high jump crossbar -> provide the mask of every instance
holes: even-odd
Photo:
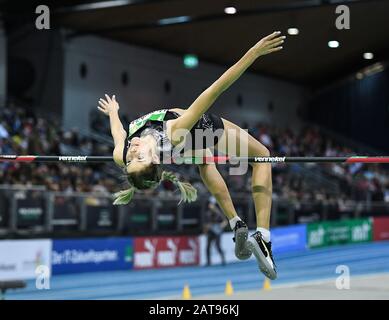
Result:
[[[348,164],[355,163],[389,163],[389,156],[361,156],[339,157],[299,157],[277,156],[239,157],[219,156],[207,156],[203,157],[182,157],[169,159],[172,164],[202,164],[213,163],[220,164],[245,162],[250,163],[344,163]],[[16,162],[21,163],[44,162],[82,163],[100,163],[113,162],[113,156],[50,156],[28,155],[0,155],[0,162]]]

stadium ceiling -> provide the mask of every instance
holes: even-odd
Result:
[[[64,27],[72,30],[69,37],[80,37],[92,34],[180,55],[188,53],[198,54],[200,60],[226,65],[230,65],[242,56],[246,50],[263,36],[275,30],[280,30],[286,33],[289,27],[299,28],[299,34],[295,36],[288,36],[284,51],[262,59],[254,64],[251,70],[266,75],[314,87],[322,86],[375,62],[388,59],[389,53],[389,29],[387,23],[389,8],[389,0],[368,1],[358,0],[256,0],[133,0],[97,1],[45,1],[51,10],[54,27]],[[0,6],[6,26],[11,31],[32,18],[36,7],[41,1],[32,0],[28,1],[0,0]],[[335,26],[336,16],[335,7],[344,3],[350,8],[351,28],[347,30],[338,30]],[[224,7],[235,6],[237,13],[228,15],[224,13]],[[337,40],[341,45],[337,48],[328,48],[329,40]],[[366,52],[373,52],[374,60],[365,60],[362,55]]]

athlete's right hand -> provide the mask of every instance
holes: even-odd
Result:
[[[115,95],[111,96],[113,97],[111,99],[106,93],[105,96],[105,100],[101,98],[100,100],[99,98],[99,105],[97,108],[106,115],[109,116],[111,112],[117,112],[119,109],[119,104],[117,103]]]

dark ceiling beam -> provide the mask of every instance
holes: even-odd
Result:
[[[36,0],[32,0],[25,6],[21,6],[17,7],[15,1],[11,0],[0,0],[0,20],[4,20],[6,25],[9,39],[16,42],[22,40],[30,34],[33,30],[36,17],[35,9],[41,1]],[[83,3],[76,4],[69,6],[61,6],[61,4],[53,4],[48,1],[47,4],[50,10],[50,19],[51,29],[59,29],[61,26],[60,19],[66,15],[81,12],[85,12],[93,10],[99,10],[123,6],[132,6],[156,3],[171,1],[172,0],[109,0],[105,1],[83,1]]]
[[[57,21],[64,16],[76,13],[88,12],[97,10],[101,10],[125,6],[133,6],[158,3],[172,1],[170,0],[109,0],[105,1],[90,1],[72,5],[70,6],[61,6],[61,4],[51,3],[46,3],[50,10],[51,20],[52,24],[55,24],[54,27],[58,27],[61,25]],[[35,9],[40,3],[42,1],[32,0],[26,5],[17,7],[15,2],[7,1],[3,1],[3,5],[0,0],[0,14],[3,14],[4,19],[16,25],[30,25],[36,16]]]
[[[97,35],[103,35],[120,31],[130,31],[153,28],[161,28],[169,26],[179,25],[226,19],[233,19],[238,17],[258,15],[270,13],[307,9],[325,6],[332,6],[344,4],[351,4],[367,2],[375,2],[386,1],[384,0],[309,0],[304,1],[296,1],[278,5],[263,6],[253,9],[237,11],[239,13],[232,15],[228,15],[223,13],[198,16],[192,16],[170,17],[151,22],[136,24],[128,24],[119,26],[87,30],[85,31],[76,31],[70,34],[66,37],[71,38],[78,37],[92,34]]]
[[[163,2],[172,1],[170,0],[108,0],[104,1],[98,1],[90,2],[74,5],[61,7],[56,9],[55,12],[59,14],[77,13],[81,12],[85,12],[89,11],[113,8],[125,6],[131,6],[138,5],[153,4]]]

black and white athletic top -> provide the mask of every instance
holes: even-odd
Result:
[[[123,156],[123,162],[127,164],[126,157],[131,139],[135,137],[141,137],[147,135],[153,135],[157,142],[157,146],[159,154],[169,154],[171,155],[174,148],[169,139],[166,132],[166,123],[168,120],[177,119],[180,115],[176,112],[165,109],[161,109],[152,112],[132,121],[129,125],[127,137],[124,145]],[[214,146],[218,143],[224,129],[224,125],[220,117],[210,113],[205,113],[189,132],[191,144],[189,148],[193,150],[197,150],[209,148]],[[210,141],[204,137],[198,141],[200,139],[196,139],[196,130],[203,130],[201,131],[211,130],[214,135],[213,141]]]

